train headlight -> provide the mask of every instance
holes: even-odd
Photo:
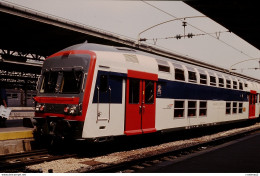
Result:
[[[43,112],[45,108],[45,105],[43,104],[38,104],[37,106],[36,104],[35,111],[38,112]]]
[[[45,105],[41,105],[40,110],[42,113],[44,111],[45,107]]]
[[[72,115],[76,114],[77,110],[77,106],[76,105],[72,105],[70,108],[70,112],[68,112]]]
[[[78,105],[67,105],[64,109],[64,113],[68,115],[79,115],[81,113],[80,108],[82,106]]]
[[[70,109],[67,105],[64,109],[64,113],[69,113],[69,109]]]

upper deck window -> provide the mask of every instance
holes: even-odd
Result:
[[[169,65],[167,61],[163,61],[163,60],[156,59],[156,60],[158,64],[158,70],[162,72],[165,72],[170,73],[170,69]]]
[[[188,81],[191,82],[195,82],[196,83],[197,82],[196,73],[191,71],[188,71]]]
[[[185,81],[185,79],[184,70],[182,66],[178,64],[173,64],[175,68],[175,79],[178,80]]]
[[[168,66],[158,65],[158,70],[164,72],[168,72],[169,74],[170,70],[170,67]]]
[[[216,86],[216,77],[214,76],[210,76],[210,85],[215,86]]]
[[[184,70],[176,68],[175,69],[175,78],[176,80],[180,80],[184,81],[185,80],[184,71]]]
[[[214,74],[210,72],[209,71],[210,81],[210,85],[215,86],[216,86],[216,78]]]
[[[239,89],[242,90],[243,90],[243,83],[241,82],[239,82]]]
[[[185,67],[188,69],[188,82],[192,82],[196,83],[197,81],[196,73],[194,68],[189,67]]]
[[[205,71],[198,69],[200,76],[200,84],[205,84],[206,86],[207,82],[207,74],[206,76]]]
[[[233,89],[237,89],[237,81],[233,81]]]
[[[231,88],[231,80],[227,79],[226,82],[226,86],[227,88]]]
[[[219,87],[224,87],[224,79],[219,77]]]

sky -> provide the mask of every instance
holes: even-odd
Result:
[[[77,22],[88,26],[98,28],[113,33],[137,40],[138,34],[144,30],[154,25],[177,18],[196,16],[206,16],[181,1],[137,1],[87,0],[0,0],[4,2],[9,2],[52,15]],[[199,17],[195,18],[188,18],[185,20],[188,24],[185,29],[186,33],[200,34],[211,33],[211,35],[201,35],[190,38],[184,38],[177,40],[176,38],[155,40],[161,38],[171,37],[184,34],[184,29],[180,20],[176,20],[171,22],[160,25],[141,34],[141,38],[152,39],[147,41],[150,44],[160,48],[169,50],[173,52],[191,57],[198,60],[202,61],[228,69],[233,65],[235,69],[246,68],[237,72],[260,79],[260,70],[246,69],[251,68],[259,67],[259,60],[248,61],[240,64],[234,65],[241,61],[254,58],[260,58],[260,51],[233,33],[227,32],[228,30],[207,17]],[[219,36],[215,34],[221,32]]]

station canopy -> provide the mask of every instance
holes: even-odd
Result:
[[[42,61],[48,56],[68,46],[87,41],[91,43],[97,43],[118,46],[135,47],[135,42],[125,38],[93,28],[55,17],[44,14],[6,3],[0,1],[0,22],[1,26],[0,31],[1,38],[0,43],[0,82],[7,82],[9,87],[13,87],[31,89],[35,89],[36,82],[40,72]],[[257,3],[252,1],[221,0],[217,1],[205,1],[200,0],[196,1],[186,1],[184,2],[203,13],[253,45],[257,48],[260,49],[259,20],[259,14]]]

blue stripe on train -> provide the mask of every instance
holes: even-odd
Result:
[[[213,100],[236,101],[248,101],[248,92],[237,90],[228,89],[216,87],[202,85],[182,82],[159,79],[157,85],[157,98],[180,99],[206,100]],[[97,80],[96,82],[94,95],[93,99],[93,103],[98,103],[98,91],[97,87],[101,86],[100,78],[103,74],[107,76],[107,82],[106,89],[99,92],[99,103],[114,103],[121,104],[122,102],[122,87],[123,81],[127,76],[127,74],[113,72],[103,71],[98,71]],[[158,87],[160,87],[160,91],[158,93]],[[109,86],[111,90],[110,93]]]
[[[187,83],[183,82],[171,81],[159,79],[158,83],[157,84],[157,98],[181,99],[185,99],[204,100],[214,100],[235,101],[248,101],[247,92],[239,90],[235,90],[222,88],[203,85]],[[158,86],[160,90],[158,93]]]

